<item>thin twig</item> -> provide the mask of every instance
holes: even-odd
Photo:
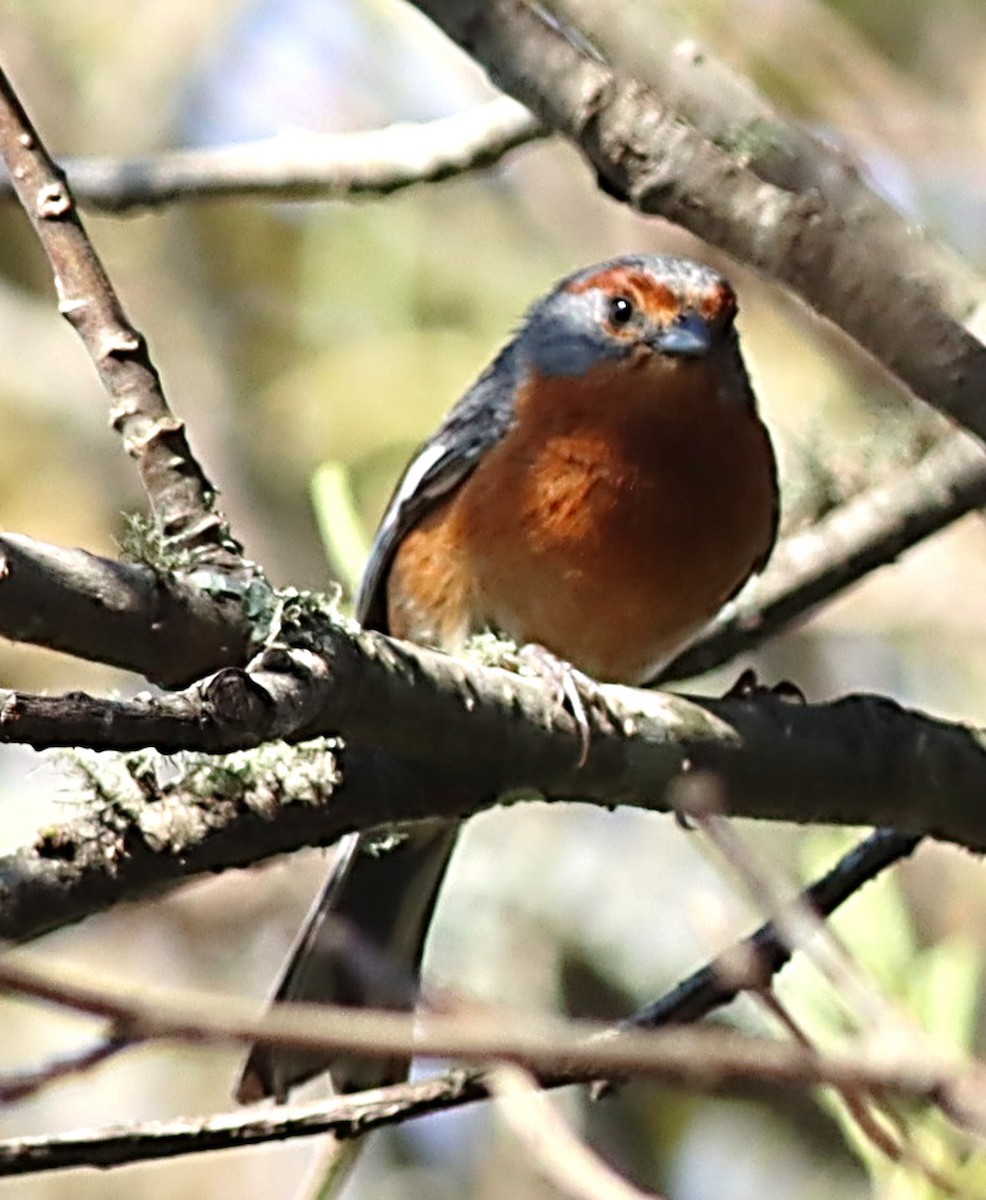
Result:
[[[0,1173],[34,1172],[78,1165],[112,1165],[284,1138],[332,1132],[355,1132],[480,1100],[486,1097],[485,1072],[456,1070],[421,1082],[402,1084],[358,1098],[306,1106],[284,1105],[265,1111],[262,1119],[240,1112],[208,1120],[132,1126],[122,1133],[118,1128],[30,1141],[19,1139],[0,1145]],[[733,999],[743,987],[763,988],[786,963],[791,953],[770,922],[687,979],[660,1000],[641,1009],[624,1023],[647,1028],[694,1021]],[[902,836],[879,832],[841,858],[834,868],[809,888],[805,896],[826,916],[861,886],[905,851]],[[760,955],[759,965],[740,980],[736,962]],[[570,1075],[553,1081],[541,1076],[543,1087],[572,1082]],[[352,1125],[339,1123],[348,1112]]]
[[[706,1090],[753,1078],[790,1087],[820,1084],[884,1089],[927,1100],[963,1081],[982,1083],[967,1064],[928,1048],[901,1043],[896,1054],[873,1054],[864,1046],[822,1055],[792,1044],[751,1037],[712,1026],[643,1032],[591,1022],[542,1017],[518,1023],[514,1016],[478,1011],[399,1013],[388,1010],[309,1004],[281,1005],[258,1017],[251,1006],[225,998],[219,1006],[212,997],[160,995],[138,997],[120,983],[96,984],[89,977],[34,965],[20,952],[0,963],[0,988],[115,1022],[134,1041],[169,1040],[194,1044],[241,1045],[259,1041],[292,1049],[349,1053],[383,1058],[420,1056],[453,1058],[473,1062],[513,1061],[532,1069],[579,1080],[589,1074],[604,1073],[660,1079]],[[983,1119],[970,1110],[970,1122]]]
[[[498,1064],[487,1073],[487,1084],[493,1097],[502,1102],[500,1112],[514,1135],[528,1150],[540,1171],[560,1192],[577,1200],[662,1200],[656,1193],[642,1191],[618,1174],[572,1132],[543,1092],[535,1076],[513,1064]]]
[[[493,166],[512,150],[547,134],[528,110],[506,97],[498,98],[453,116],[422,123],[401,122],[381,129],[340,133],[286,132],[273,138],[226,147],[172,151],[136,159],[96,158],[63,160],[61,164],[78,203],[97,211],[130,212],[177,202],[234,197],[291,200],[334,199],[386,195],[422,183],[434,183]],[[1,180],[0,199],[12,193],[10,180]]]
[[[727,818],[709,808],[704,796],[700,812],[686,808],[689,817],[716,849],[756,902],[766,909],[775,927],[791,948],[800,950],[828,981],[846,1006],[853,1019],[867,1032],[887,1033],[896,1029],[911,1036],[917,1036],[913,1026],[884,996],[811,905],[797,895],[792,901],[781,881],[739,834]],[[675,790],[678,796],[693,787],[700,791],[726,795],[717,780],[708,777],[685,782]]]
[[[74,1052],[53,1058],[36,1069],[0,1074],[0,1104],[12,1104],[28,1099],[52,1084],[72,1076],[84,1074],[130,1047],[133,1043],[122,1037],[112,1035],[99,1038],[90,1045]]]
[[[914,1144],[904,1120],[890,1108],[885,1097],[860,1090],[841,1090],[836,1094],[861,1134],[876,1150],[890,1161],[916,1171],[946,1195],[955,1195],[959,1192],[954,1183],[925,1158]],[[811,1047],[813,1043],[790,1012],[769,987],[756,992],[756,998],[792,1036],[801,1045]],[[888,1121],[894,1128],[888,1128],[882,1121]]]
[[[399,1084],[356,1095],[336,1097],[318,1104],[279,1106],[202,1118],[99,1128],[48,1137],[20,1138],[0,1142],[0,1176],[74,1167],[124,1165],[183,1154],[333,1132],[344,1138],[487,1097],[486,1073],[469,1069],[414,1083]],[[767,1081],[779,1086],[868,1086],[950,1106],[963,1123],[980,1130],[986,1128],[983,1079],[977,1070],[934,1063],[897,1060],[855,1053],[824,1057],[789,1044],[748,1039],[717,1029],[677,1030],[654,1043],[645,1073],[706,1091],[726,1090],[737,1081]],[[245,1040],[274,1033],[270,1019],[241,1029]],[[332,1011],[313,1012],[305,1027],[325,1033]],[[301,1014],[281,1014],[280,1032],[298,1031]],[[511,1054],[519,1061],[550,1058],[544,1040],[532,1054]],[[612,1071],[612,1055],[595,1054],[593,1066]],[[405,1051],[412,1043],[413,1019],[402,1018],[407,1036]],[[574,1082],[571,1074],[545,1081],[549,1087]],[[491,1048],[493,1057],[503,1057],[506,1041]],[[207,1037],[207,1031],[196,1022],[195,1037]],[[359,1054],[366,1054],[369,1043],[361,1039]],[[193,1024],[183,1022],[183,1033],[192,1034]],[[638,1056],[633,1073],[644,1071]],[[626,1073],[626,1060],[621,1061],[617,1072]],[[469,1053],[478,1054],[478,1043],[473,1043]],[[348,1020],[352,1010],[339,1010]]]
[[[653,1029],[666,1024],[695,1021],[730,1002],[744,990],[762,990],[790,960],[793,952],[782,931],[774,921],[769,921],[687,978],[658,1000],[638,1010],[626,1023]],[[884,870],[911,854],[921,839],[889,830],[878,830],[842,856],[832,869],[805,889],[799,899],[824,919]]]

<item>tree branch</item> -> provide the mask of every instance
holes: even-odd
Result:
[[[969,295],[954,296],[956,279],[943,270],[940,253],[861,183],[835,204],[816,187],[786,189],[766,182],[744,167],[739,156],[710,142],[635,79],[622,77],[582,51],[524,0],[413,0],[418,7],[488,70],[494,81],[580,148],[606,192],[641,212],[670,219],[795,291],[822,315],[838,325],[920,397],[986,438],[986,350],[950,313],[967,316]]]
[[[75,197],[85,208],[120,213],[191,200],[244,197],[278,200],[343,199],[371,195],[383,196],[420,183],[434,183],[495,165],[512,150],[548,133],[525,108],[505,96],[453,116],[423,123],[400,122],[382,129],[341,133],[288,132],[269,139],[227,147],[166,152],[144,158],[125,160],[110,158],[66,159],[61,164]],[[0,198],[12,195],[11,181],[1,180]]]
[[[223,575],[221,588],[205,591],[195,579],[40,543],[17,534],[0,535],[0,635],[131,670],[166,687],[181,686],[224,666],[242,663],[248,654],[253,630],[229,578]],[[810,528],[781,540],[764,575],[753,581],[720,620],[662,671],[660,680],[685,679],[721,665],[791,625],[820,604],[967,513],[986,505],[986,456],[976,442],[957,432],[887,483],[870,488],[833,509]]]
[[[696,1021],[730,1002],[752,986],[766,987],[791,959],[792,948],[774,921],[767,921],[751,934],[681,982],[662,997],[640,1009],[623,1023],[637,1027],[651,1028]],[[922,838],[889,830],[877,830],[843,856],[832,869],[805,889],[799,900],[824,919],[884,870],[911,854]],[[737,971],[737,964],[747,965],[747,972]]]
[[[128,320],[78,216],[65,179],[48,155],[5,75],[0,71],[0,150],[18,196],[53,270],[60,311],[79,334],[113,403],[111,418],[129,453],[136,461],[161,534],[215,566],[239,571],[243,566],[240,546],[234,542],[216,506],[216,494],[190,450],[183,423],[172,416],[143,338]]]
[[[239,599],[229,593],[205,591],[199,583],[139,564],[105,559],[82,550],[57,547],[14,534],[0,535],[0,635],[136,672],[163,687],[181,687],[223,666],[242,663],[249,656],[253,631]]]
[[[613,725],[595,729],[585,767],[578,771],[579,735],[572,718],[560,711],[541,682],[469,664],[371,634],[327,631],[323,652],[269,650],[246,672],[229,669],[177,695],[107,702],[76,694],[55,699],[5,693],[0,710],[0,740],[50,744],[219,750],[339,732],[351,740],[302,787],[272,767],[275,782],[253,790],[243,763],[194,763],[186,775],[162,789],[144,764],[129,790],[108,788],[82,818],[45,829],[34,844],[0,860],[0,936],[20,941],[121,900],[145,895],[196,874],[246,863],[307,844],[329,844],[346,832],[432,816],[465,817],[509,797],[533,793],[548,800],[583,799],[667,811],[673,800],[664,789],[683,773],[709,770],[723,780],[732,814],[793,821],[893,825],[906,833],[931,833],[978,849],[986,846],[981,804],[986,764],[982,733],[910,712],[883,698],[859,696],[820,706],[791,705],[775,698],[702,700],[616,687],[602,689]]]
[[[224,575],[221,588],[206,591],[194,579],[44,544],[16,534],[0,535],[0,635],[131,670],[166,687],[182,686],[224,666],[242,663],[248,654],[253,633],[239,595],[226,590],[232,582]],[[727,662],[790,625],[827,600],[965,514],[986,505],[986,457],[978,443],[957,432],[890,481],[867,490],[836,507],[808,529],[781,540],[764,575],[753,581],[721,619],[661,673],[661,680],[689,678]]]
[[[327,630],[322,651],[267,650],[248,670],[228,669],[180,693],[122,701],[98,700],[79,692],[56,698],[0,691],[0,740],[40,745],[86,745],[98,749],[132,749],[151,746],[165,753],[196,749],[212,754],[283,740],[293,742],[338,734],[353,743],[448,775],[459,784],[448,797],[430,796],[424,807],[379,799],[357,816],[335,802],[326,817],[333,836],[395,820],[468,816],[517,791],[668,811],[665,786],[683,774],[707,770],[721,778],[728,793],[730,814],[791,821],[890,825],[907,832],[930,832],[978,849],[986,845],[981,809],[986,751],[980,731],[911,712],[884,697],[859,695],[820,705],[792,704],[776,697],[702,699],[614,686],[599,689],[609,714],[605,723],[598,718],[584,767],[579,768],[579,730],[569,714],[561,710],[541,681],[464,662],[374,633]]]
[[[575,1133],[548,1098],[535,1075],[513,1063],[502,1062],[487,1071],[487,1085],[494,1100],[504,1101],[499,1113],[520,1145],[526,1149],[537,1172],[561,1195],[573,1200],[664,1200],[663,1195],[639,1189],[622,1176]]]
[[[403,1084],[361,1097],[311,1105],[284,1105],[264,1112],[262,1119],[242,1112],[196,1121],[134,1125],[122,1132],[117,1128],[51,1138],[19,1139],[0,1144],[0,1173],[23,1173],[79,1165],[112,1165],[257,1142],[354,1129],[365,1133],[372,1128],[485,1098],[488,1094],[485,1071],[457,1069],[415,1084]],[[623,1023],[627,1027],[650,1028],[693,1022],[730,1001],[746,987],[764,987],[789,960],[791,952],[771,921],[690,976],[659,1000],[643,1008]],[[917,839],[880,830],[842,857],[834,868],[805,891],[804,898],[821,916],[827,916],[867,881],[911,851]],[[569,1074],[554,1079],[542,1074],[541,1083],[548,1088],[573,1081]],[[112,1039],[104,1039],[101,1045],[113,1045]]]
[[[986,505],[986,457],[980,444],[959,431],[946,438],[917,463],[906,468],[887,483],[869,489],[838,506],[805,531],[781,540],[764,574],[753,581],[709,630],[662,671],[660,679],[684,679],[715,668],[772,636],[879,567],[892,562],[911,547],[967,513]]]
[[[386,1009],[359,1009],[344,1005],[280,1004],[257,1016],[251,1006],[227,997],[219,1007],[211,996],[169,995],[137,996],[119,983],[93,983],[90,977],[31,963],[23,956],[8,957],[0,968],[0,985],[6,991],[107,1020],[133,1043],[162,1040],[219,1045],[251,1045],[258,1041],[285,1049],[365,1055],[382,1059],[417,1056],[463,1059],[475,1062],[516,1061],[541,1072],[578,1079],[599,1074],[675,1080],[702,1089],[753,1077],[788,1085],[847,1080],[854,1086],[888,1086],[892,1090],[927,1097],[933,1077],[941,1068],[925,1043],[907,1047],[896,1061],[868,1061],[841,1053],[824,1058],[799,1046],[714,1028],[639,1031],[629,1027],[618,1030],[602,1022],[542,1016],[518,1024],[514,1016],[483,1010],[396,1012]]]
[[[484,1071],[463,1069],[413,1083],[398,1084],[351,1096],[338,1096],[319,1103],[276,1106],[260,1111],[249,1109],[207,1117],[111,1126],[50,1136],[18,1138],[0,1141],[0,1175],[7,1176],[84,1166],[102,1168],[332,1132],[345,1138],[489,1097]],[[713,1093],[727,1091],[739,1081],[755,1080],[790,1089],[820,1084],[842,1087],[874,1087],[896,1094],[942,1104],[975,1128],[983,1127],[981,1082],[974,1070],[929,1062],[893,1061],[884,1053],[868,1055],[857,1050],[830,1056],[817,1055],[794,1044],[750,1039],[712,1029],[663,1034],[646,1075]],[[665,1049],[668,1062],[656,1064]],[[323,1029],[326,1013],[319,1013]],[[688,1060],[697,1051],[702,1058]]]

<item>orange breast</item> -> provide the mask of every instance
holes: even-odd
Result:
[[[644,364],[596,369],[589,380],[539,379],[518,398],[515,426],[485,457],[470,477],[406,537],[393,565],[387,592],[392,632],[456,650],[467,633],[492,626],[519,642],[537,642],[597,679],[643,682],[713,616],[770,549],[776,512],[774,460],[766,431],[746,402],[715,387],[714,363],[648,358]]]

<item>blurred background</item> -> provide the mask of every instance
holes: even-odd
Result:
[[[739,288],[745,355],[782,460],[785,526],[795,529],[849,494],[905,468],[941,427],[803,308],[679,230],[636,217],[600,194],[573,150],[559,143],[536,143],[489,172],[358,204],[204,202],[125,217],[91,217],[88,224],[131,317],[147,336],[174,409],[183,418],[239,536],[277,584],[326,589],[334,577],[314,521],[309,484],[320,463],[342,466],[368,537],[408,452],[492,356],[529,302],[566,270],[621,251],[662,250],[693,255],[725,271]],[[38,0],[0,7],[0,57],[53,153],[124,156],[254,139],[295,129],[345,130],[452,114],[492,94],[480,74],[416,13],[394,0]],[[476,819],[450,874],[428,954],[431,979],[519,1012],[546,1009],[607,1017],[653,998],[761,918],[695,836],[660,818],[574,806],[530,806]],[[986,5],[981,1],[653,0],[654,13],[747,73],[779,106],[858,159],[876,188],[977,268],[986,254]],[[7,529],[109,555],[142,496],[106,419],[107,406],[86,355],[56,311],[46,265],[20,211],[0,205],[0,520]],[[824,1097],[797,1104],[757,1090],[714,1101],[635,1084],[601,1105],[562,1097],[568,1116],[602,1153],[641,1184],[686,1200],[784,1196],[931,1196],[929,1186],[875,1161]],[[765,679],[793,678],[814,701],[865,688],[942,715],[986,725],[986,526],[976,514],[884,570],[752,659]],[[38,954],[144,985],[262,998],[325,869],[325,854],[309,852],[98,917],[37,944]],[[841,928],[883,985],[940,1036],[974,1048],[981,1040],[979,977],[986,929],[982,866],[968,854],[933,846],[851,904]],[[350,1197],[553,1197],[489,1105],[372,1137]],[[202,1114],[230,1107],[235,1054],[149,1047],[0,1114],[0,1137],[40,1134],[119,1121]],[[75,1172],[6,1181],[6,1196],[293,1196],[318,1148],[317,1139],[99,1173]],[[0,756],[0,830],[12,848],[79,801],[50,758],[7,747]],[[141,681],[40,650],[0,645],[0,687],[130,691]],[[87,1035],[87,1024],[5,1000],[0,1070],[35,1064]],[[849,843],[846,834],[743,825],[744,834],[792,880],[821,870]],[[925,1160],[960,1171],[971,1195],[986,1192],[982,1166],[933,1119],[914,1113],[911,1126]],[[783,994],[820,1038],[839,1030],[846,1017],[807,969],[790,969]],[[727,1014],[747,1028],[770,1028],[752,1004]],[[740,664],[689,686],[722,690]]]

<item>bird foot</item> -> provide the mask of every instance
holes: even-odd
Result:
[[[555,702],[561,708],[567,708],[575,722],[579,737],[579,753],[576,762],[577,769],[585,765],[590,747],[592,726],[589,715],[590,710],[601,724],[611,724],[611,716],[599,683],[539,643],[531,643],[521,647],[518,655],[522,668],[526,667],[529,673],[538,676],[551,686]]]
[[[807,703],[804,692],[797,684],[789,680],[782,680],[772,685],[762,684],[753,668],[746,668],[723,695],[723,699],[747,699],[758,696],[769,695],[787,702],[802,705]]]

